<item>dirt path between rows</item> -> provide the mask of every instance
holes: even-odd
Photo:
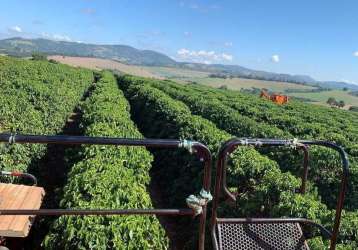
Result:
[[[33,162],[28,170],[38,178],[38,186],[44,187],[46,194],[43,201],[42,208],[51,209],[59,208],[59,205],[63,195],[63,188],[67,181],[67,175],[70,170],[72,165],[81,159],[76,159],[76,153],[79,149],[81,145],[64,145],[48,144],[47,147],[46,154],[37,162]],[[57,217],[53,216],[43,217],[36,218],[29,235],[23,242],[23,249],[42,249],[41,244],[48,233],[52,223],[54,222]],[[67,120],[60,134],[65,135],[72,135],[74,136],[83,135],[80,125],[82,114],[78,106],[74,108],[74,109]],[[90,93],[94,84],[94,82],[83,95],[81,101],[83,101],[90,96]]]

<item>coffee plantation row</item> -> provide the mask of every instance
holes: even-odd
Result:
[[[228,91],[210,88],[200,85],[190,85],[190,90],[199,94],[206,94],[219,100],[227,106],[231,107],[242,115],[247,116],[258,122],[268,124],[282,129],[294,135],[303,138],[317,137],[317,139],[322,137],[331,139],[345,146],[345,148],[352,157],[358,157],[358,129],[356,125],[358,117],[357,113],[331,108],[321,107],[317,105],[311,105],[296,101],[292,101],[286,105],[280,106],[259,98],[255,96],[234,91]]]
[[[94,76],[92,71],[82,69],[80,70],[64,65],[52,64],[47,62],[23,60],[4,57],[0,56],[0,132],[6,132],[36,134],[56,134],[62,131],[65,122],[89,85],[94,81]],[[15,169],[23,171],[27,169],[31,162],[41,158],[45,153],[46,146],[40,145],[26,145],[16,144],[9,146],[1,145],[0,152],[0,167],[4,170],[11,170]]]
[[[357,173],[358,166],[356,158],[351,149],[357,146],[357,142],[352,142],[348,132],[348,136],[345,136],[345,131],[340,131],[340,134],[327,130],[323,130],[321,134],[310,135],[294,134],[290,133],[288,128],[285,130],[267,123],[263,120],[256,121],[252,117],[232,108],[234,102],[236,104],[242,102],[247,105],[247,100],[242,101],[238,96],[236,101],[232,100],[226,102],[222,101],[223,97],[219,98],[217,93],[212,94],[210,89],[207,91],[195,89],[191,86],[186,86],[180,85],[166,81],[162,82],[158,81],[150,81],[151,85],[164,91],[171,96],[185,102],[190,108],[193,113],[200,115],[214,122],[220,128],[238,137],[271,138],[282,138],[291,139],[297,136],[301,138],[330,140],[347,147],[350,153],[351,167],[351,183],[347,198],[347,209],[354,210],[358,208],[358,171]],[[339,176],[340,170],[336,168],[340,163],[340,158],[334,151],[323,148],[312,147],[310,151],[311,155],[311,160],[310,164],[311,168],[310,175],[311,179],[315,181],[323,198],[332,209],[335,205],[340,180]],[[283,169],[299,174],[302,169],[301,163],[299,160],[303,156],[296,156],[286,150],[282,150],[284,151],[268,154],[279,163]],[[305,128],[306,123],[301,123],[299,126]],[[312,126],[309,122],[306,126]],[[273,115],[279,116],[277,113]],[[337,136],[340,140],[336,140]]]
[[[271,160],[252,148],[242,148],[234,154],[231,163],[228,180],[231,187],[237,187],[239,192],[243,190],[250,190],[243,193],[237,201],[237,210],[230,207],[224,210],[225,215],[254,216],[290,216],[307,217],[328,226],[332,224],[334,210],[327,209],[326,205],[320,202],[319,196],[313,187],[305,196],[296,193],[301,181],[289,173],[282,172],[276,162]],[[131,104],[133,117],[146,137],[177,137],[188,138],[204,142],[213,152],[217,152],[220,143],[233,136],[219,129],[211,122],[199,116],[192,114],[190,109],[183,103],[174,99],[152,86],[157,81],[127,76],[119,77],[119,83]],[[190,158],[186,161],[182,158],[175,164],[171,160],[174,156],[167,152],[162,152],[159,157],[162,166],[168,169],[162,179],[169,181],[161,184],[165,187],[172,186],[167,190],[169,197],[175,197],[181,199],[172,201],[175,205],[184,199],[185,195],[193,191],[188,189],[189,183],[199,183],[198,179],[202,169],[195,165]],[[346,212],[341,228],[343,242],[347,245],[345,249],[354,249],[357,235],[357,220],[351,218],[358,218],[358,214],[354,212]],[[309,243],[315,249],[323,249],[317,238]]]
[[[82,159],[73,166],[68,176],[68,182],[64,189],[64,197],[61,202],[61,207],[66,208],[152,208],[152,203],[146,188],[150,181],[149,172],[151,165],[152,155],[143,148],[135,147],[94,146],[82,146],[81,153]],[[168,249],[168,240],[163,229],[155,216],[95,216],[81,217],[61,216],[54,224],[44,243],[45,249],[138,249],[138,245],[143,249]],[[104,136],[128,138],[143,138],[130,118],[129,105],[122,93],[118,88],[116,80],[112,74],[105,72],[97,83],[89,98],[82,104],[83,117],[81,122],[85,130],[84,134],[88,136]]]

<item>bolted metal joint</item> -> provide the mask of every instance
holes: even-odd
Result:
[[[264,144],[259,140],[256,140],[254,146],[256,147],[260,147]]]
[[[180,148],[184,148],[188,150],[191,155],[194,152],[193,141],[188,140],[184,139],[182,140],[181,140],[178,146]]]
[[[202,189],[199,195],[190,195],[187,199],[186,197],[186,202],[189,208],[190,208],[194,211],[195,217],[203,212],[203,207],[207,205],[213,198],[210,192],[211,191],[207,191],[204,189]]]
[[[241,139],[240,141],[240,145],[247,146],[245,145],[249,145],[248,139],[244,138],[246,139]]]
[[[16,134],[10,134],[8,142],[10,145],[13,144],[15,144],[16,143],[16,139],[15,138]]]

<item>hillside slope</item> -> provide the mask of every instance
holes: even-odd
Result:
[[[53,55],[56,54],[76,56],[96,57],[101,58],[107,58],[117,60],[131,64],[140,65],[172,65],[176,63],[174,60],[163,54],[154,51],[146,50],[139,50],[129,46],[123,45],[100,45],[81,43],[76,42],[56,41],[45,39],[35,39],[13,38],[0,40],[0,53],[3,53],[16,56],[29,56],[34,52],[40,52]]]

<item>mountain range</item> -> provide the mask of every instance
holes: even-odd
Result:
[[[39,38],[40,39],[27,39],[17,37],[1,40],[0,41],[0,53],[8,54],[14,56],[30,56],[35,52],[39,52],[51,55],[84,56],[82,57],[96,57],[117,60],[129,64],[155,66],[161,66],[165,65],[172,66],[176,64],[174,60],[163,54],[149,50],[139,50],[129,46],[123,45],[101,45],[81,43],[77,42],[57,41]]]
[[[150,50],[141,50],[125,45],[102,45],[63,41],[56,41],[42,38],[34,39],[27,39],[18,37],[0,40],[0,54],[6,54],[19,57],[30,56],[35,52],[40,52],[49,55],[64,55],[71,56],[94,57],[116,60],[123,63],[135,65],[150,66],[176,67],[213,73],[224,74],[229,76],[253,79],[297,83],[301,84],[318,86],[325,88],[339,89],[346,88],[354,90],[358,90],[358,85],[343,82],[327,81],[317,81],[310,76],[302,75],[295,75],[275,73],[250,69],[237,65],[209,64],[182,62],[178,62],[164,54]]]

